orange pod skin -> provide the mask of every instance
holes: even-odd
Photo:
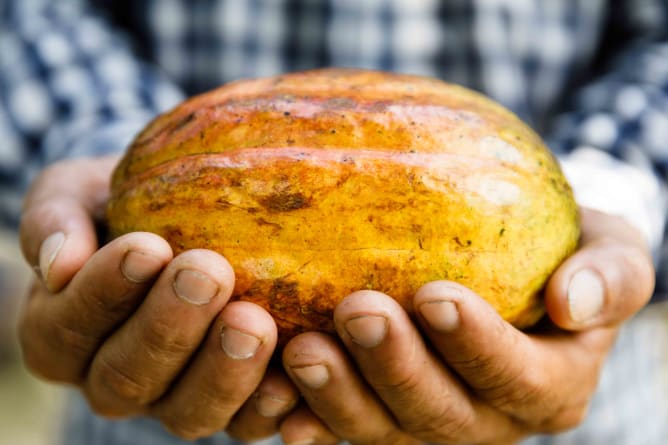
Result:
[[[426,282],[443,279],[457,281],[483,296],[504,318],[521,329],[534,323],[545,313],[539,294],[551,272],[576,248],[579,237],[578,213],[571,189],[551,153],[535,133],[508,110],[475,92],[430,78],[361,70],[325,69],[236,82],[188,100],[154,120],[139,134],[114,172],[107,215],[112,237],[134,231],[150,231],[165,237],[177,254],[187,249],[204,248],[220,252],[233,266],[236,276],[233,298],[254,302],[268,310],[277,322],[281,343],[304,330],[333,331],[332,312],[337,303],[354,290],[374,289],[392,296],[410,312],[412,295]]]

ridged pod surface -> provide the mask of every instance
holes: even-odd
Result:
[[[353,290],[373,289],[387,293],[409,310],[411,298],[420,286],[432,280],[449,279],[466,285],[490,302],[505,319],[522,328],[536,322],[543,313],[540,292],[551,272],[575,249],[579,236],[578,212],[570,188],[553,156],[534,132],[509,111],[478,93],[433,79],[361,70],[326,69],[232,83],[188,100],[150,123],[136,138],[113,174],[108,216],[112,236],[134,231],[150,231],[165,237],[176,253],[193,248],[208,248],[223,254],[237,273],[233,298],[250,301],[265,307],[276,319],[282,341],[303,330],[333,331],[332,313],[336,304]]]

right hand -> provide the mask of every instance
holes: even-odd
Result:
[[[276,345],[276,327],[270,315],[258,306],[245,302],[228,302],[234,286],[234,273],[229,263],[219,254],[205,250],[191,250],[174,257],[169,244],[157,235],[139,232],[124,235],[99,248],[94,223],[102,220],[108,195],[110,174],[118,158],[109,157],[61,162],[47,169],[34,183],[26,198],[20,231],[22,249],[27,260],[38,272],[39,277],[31,288],[19,322],[19,335],[25,363],[32,372],[50,381],[73,384],[81,390],[96,413],[113,418],[147,414],[160,420],[168,430],[186,439],[195,439],[226,429],[245,439],[259,438],[276,432],[281,419],[296,403],[298,394],[285,375],[267,367]]]

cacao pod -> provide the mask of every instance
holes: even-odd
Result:
[[[579,236],[578,215],[572,192],[558,165],[537,134],[505,108],[475,92],[434,79],[362,70],[327,69],[231,83],[189,100],[157,118],[139,134],[114,172],[107,216],[113,237],[132,231],[150,231],[165,237],[176,253],[193,248],[213,249],[229,259],[237,275],[233,298],[254,302],[266,308],[277,321],[281,342],[304,330],[333,331],[332,312],[337,303],[353,290],[374,289],[390,295],[410,311],[410,301],[416,290],[428,281],[443,279],[455,280],[480,294],[507,320],[521,328],[536,322],[544,312],[539,293],[553,270],[575,249]]]

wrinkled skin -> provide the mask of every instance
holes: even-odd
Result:
[[[110,417],[128,417],[139,413],[159,419],[171,432],[188,439],[204,437],[224,429],[238,437],[249,440],[280,432],[287,444],[312,439],[317,444],[333,444],[345,439],[355,444],[457,443],[504,444],[536,432],[552,432],[577,425],[584,415],[602,366],[619,326],[646,304],[652,292],[654,274],[648,251],[637,232],[619,218],[583,209],[581,242],[577,250],[551,276],[544,295],[552,328],[532,333],[521,332],[506,322],[478,295],[454,282],[434,282],[423,286],[411,300],[416,315],[413,320],[394,300],[378,292],[361,291],[348,296],[334,311],[337,338],[316,332],[296,336],[283,350],[284,371],[268,366],[278,333],[272,317],[260,307],[246,302],[228,302],[234,276],[229,264],[216,252],[198,250],[174,256],[167,242],[154,234],[130,233],[101,246],[96,240],[95,223],[101,220],[108,197],[109,176],[117,158],[65,161],[46,170],[34,183],[27,197],[21,224],[21,241],[26,260],[40,272],[25,304],[19,326],[22,350],[29,370],[46,379],[76,386],[85,394],[95,412]],[[567,293],[573,275],[586,268],[600,277],[604,294],[601,306],[587,316],[573,318]],[[175,295],[172,279],[182,270],[195,271],[217,283],[213,286],[192,286],[216,291],[208,304],[195,305]],[[433,309],[437,305],[458,309],[459,323],[452,323],[452,312]],[[62,239],[55,253],[45,247],[45,239]],[[444,321],[433,314],[451,313]],[[128,264],[130,252],[140,255]],[[423,317],[424,305],[433,306]]]
[[[232,298],[253,302],[267,309],[277,322],[282,343],[302,330],[334,332],[333,309],[347,294],[360,289],[373,289],[392,296],[409,312],[413,295],[425,283],[440,279],[456,280],[485,298],[506,319],[518,327],[530,326],[545,312],[538,294],[550,274],[575,248],[579,235],[576,204],[559,167],[538,136],[509,111],[472,91],[432,79],[376,72],[332,69],[292,74],[273,78],[236,82],[189,100],[151,123],[134,141],[114,174],[108,218],[113,236],[144,230],[164,237],[176,253],[201,247],[221,253],[232,265],[237,276]]]

